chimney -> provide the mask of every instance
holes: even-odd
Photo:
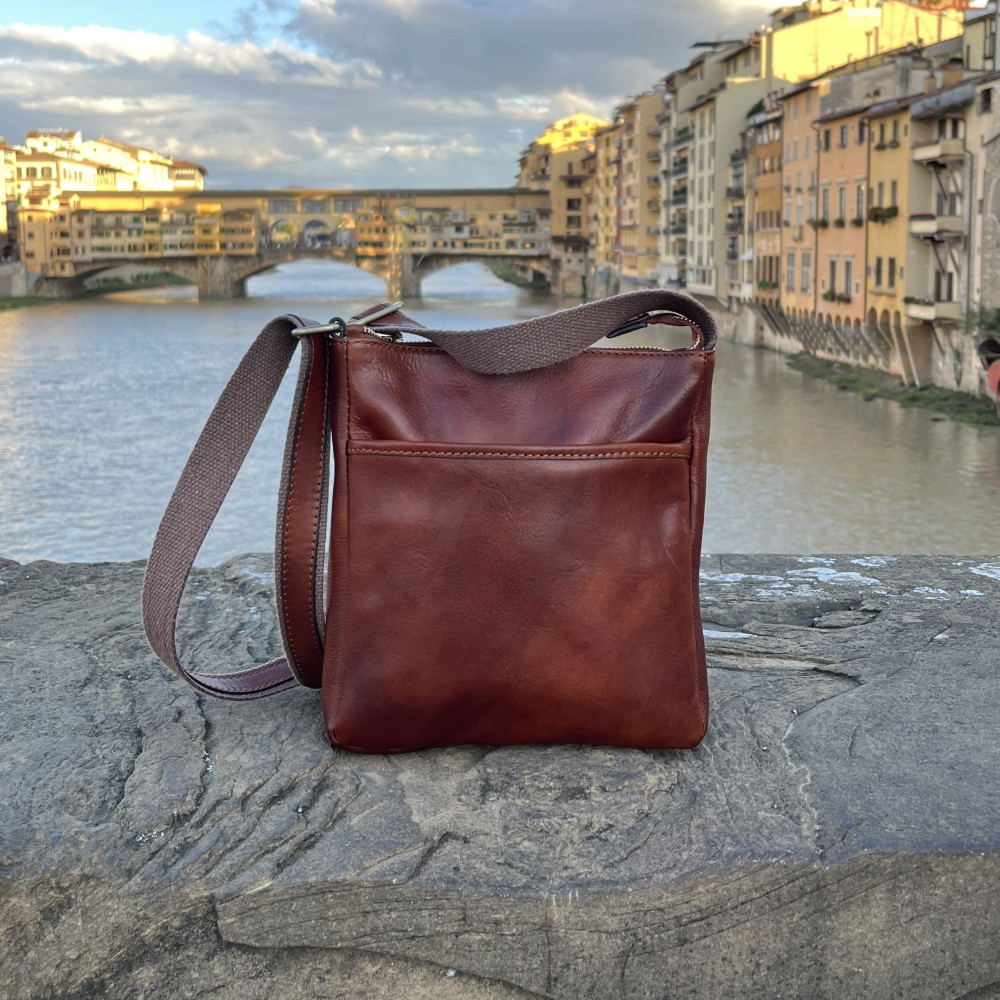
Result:
[[[963,65],[960,59],[953,59],[944,67],[943,74],[943,86],[950,86],[959,83],[963,79],[965,74]]]
[[[929,68],[924,79],[924,84],[923,91],[926,93],[935,90],[937,87],[937,79],[932,67],[930,70]]]

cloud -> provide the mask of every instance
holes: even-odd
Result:
[[[58,125],[81,128],[88,138],[104,133],[207,164],[216,187],[347,186],[450,186],[503,186],[513,182],[519,150],[550,121],[578,110],[607,117],[617,99],[650,87],[669,70],[686,64],[707,23],[736,38],[762,18],[736,0],[708,0],[700,5],[633,0],[529,0],[267,0],[256,0],[211,35],[192,30],[183,38],[95,25],[69,29],[21,23],[0,26],[0,72],[20,85],[0,92],[0,115],[8,141],[19,142],[28,129]]]

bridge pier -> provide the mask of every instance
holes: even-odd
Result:
[[[199,300],[204,301],[246,297],[246,279],[237,272],[238,258],[221,255],[200,257],[197,260],[197,280]]]
[[[386,282],[387,298],[391,300],[412,300],[421,297],[421,281],[417,271],[414,255],[407,253],[393,253],[388,259],[384,277]]]

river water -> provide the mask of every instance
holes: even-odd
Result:
[[[171,288],[0,312],[0,557],[91,561],[144,559],[173,484],[213,403],[256,332],[272,316],[289,311],[325,320],[385,299],[381,280],[341,265],[304,261],[252,279],[247,300],[199,304],[188,288]],[[718,349],[705,530],[706,552],[887,553],[978,553],[998,548],[992,527],[1000,501],[1000,431],[961,424],[884,400],[869,401],[788,369],[779,355],[722,342]],[[198,560],[208,566],[240,553],[272,548],[275,496],[292,385],[288,378]],[[406,310],[427,325],[458,328],[489,326],[546,312],[567,304],[502,283],[482,267],[469,264],[444,271],[425,282],[423,299]]]

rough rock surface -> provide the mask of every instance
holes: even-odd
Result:
[[[718,556],[704,559],[703,601],[713,703],[710,734],[694,752],[649,752],[572,747],[463,748],[390,757],[365,757],[330,751],[314,692],[301,691],[246,705],[205,700],[162,668],[148,650],[138,622],[140,564],[73,565],[0,563],[0,737],[0,997],[408,998],[881,998],[986,1000],[1000,991],[1000,558]],[[202,663],[244,663],[276,648],[269,559],[243,556],[214,570],[196,571],[186,607],[187,654]]]

